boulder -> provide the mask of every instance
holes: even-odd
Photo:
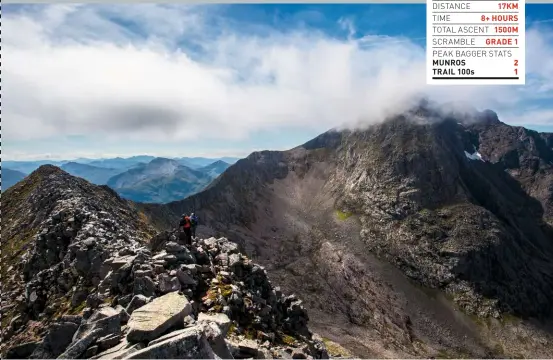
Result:
[[[191,313],[192,308],[186,296],[179,292],[172,292],[155,299],[151,302],[135,310],[132,314],[128,322],[129,333],[127,335],[127,341],[132,342],[151,341],[175,325],[183,322],[185,317]]]
[[[122,338],[121,334],[112,334],[100,338],[96,340],[96,345],[98,345],[99,349],[99,351],[103,351],[111,348],[119,344]]]
[[[164,243],[168,241],[169,241],[170,233],[168,232],[162,232],[150,239],[149,247],[152,251],[156,251],[161,248]]]
[[[148,300],[148,298],[141,294],[139,294],[134,296],[128,305],[126,309],[127,313],[132,316],[133,311],[147,304]]]
[[[80,357],[87,349],[91,344],[99,338],[101,333],[102,333],[102,329],[98,328],[93,330],[80,339],[75,342],[63,353],[57,359],[76,359]]]
[[[179,253],[187,251],[186,247],[183,245],[179,244],[175,242],[169,242],[165,244],[165,248],[168,253],[173,253],[171,254]]]
[[[147,276],[146,276],[134,279],[134,286],[133,293],[136,295],[140,294],[145,296],[148,297],[154,296],[156,288],[155,284],[151,278]]]
[[[87,359],[90,358],[98,353],[99,349],[98,345],[92,345],[94,346],[90,346],[85,352],[83,356],[83,358]]]
[[[68,346],[72,343],[72,339],[79,326],[77,324],[69,322],[58,323],[52,324],[48,332],[41,343],[40,343],[35,347],[30,355],[24,357],[29,357],[35,359],[39,359],[56,358],[65,351]]]
[[[61,317],[61,321],[64,322],[70,322],[75,324],[80,325],[82,321],[82,316],[78,315],[64,315]]]
[[[159,283],[159,288],[162,293],[167,293],[181,290],[181,285],[179,281],[176,277],[171,277],[168,275],[164,273],[164,274],[159,275],[157,279]]]
[[[202,329],[214,353],[219,357],[223,359],[232,359],[234,358],[225,341],[225,336],[221,330],[218,324],[214,322],[205,322],[198,325],[202,328]]]
[[[117,315],[118,313],[114,308],[107,306],[99,309],[95,311],[94,312],[87,320],[88,323],[94,322],[99,320]]]
[[[88,292],[84,290],[78,290],[74,292],[71,299],[71,304],[74,308],[75,307],[79,306],[82,302],[86,301],[88,296]],[[31,295],[32,296],[34,293],[31,294]]]
[[[292,359],[307,359],[307,355],[299,349],[294,349],[292,353]]]
[[[101,303],[102,305],[103,300],[101,298],[98,294],[99,293],[91,293],[93,294],[89,294],[86,300],[87,306],[93,309],[98,308]]]
[[[44,339],[44,344],[47,349],[51,352],[54,357],[56,357],[63,353],[67,347],[71,344],[73,336],[77,331],[80,325],[70,322],[64,322],[62,323],[53,324]]]
[[[213,237],[209,237],[211,238],[205,239],[202,241],[204,246],[208,247],[211,247],[216,245],[217,243],[217,239]]]
[[[187,286],[193,286],[197,285],[197,281],[190,275],[187,272],[180,269],[176,271],[176,276],[182,285]]]
[[[228,345],[229,344],[234,357],[241,358],[246,358],[248,357],[253,358],[257,358],[259,355],[259,346],[257,342],[253,340],[246,339],[236,342],[227,340]]]
[[[124,309],[121,305],[117,305],[115,308],[115,310],[119,315],[121,323],[122,324],[126,324],[128,321],[130,317],[125,308]]]
[[[228,266],[232,268],[234,268],[242,263],[242,261],[241,257],[237,254],[231,254],[228,259]]]
[[[237,253],[239,249],[239,245],[235,243],[227,240],[222,242],[221,241],[220,247],[221,245],[221,252],[230,254],[233,253]]]
[[[186,331],[177,336],[171,337],[163,341],[147,347],[130,355],[125,359],[174,359],[178,358],[183,359],[212,359],[216,358],[202,329],[195,327],[185,329]]]
[[[134,344],[129,343],[123,338],[121,342],[113,347],[102,352],[91,358],[94,359],[120,359],[124,358],[137,351],[145,347],[142,343]]]
[[[124,249],[119,250],[119,256],[136,255],[136,252],[132,249],[128,248],[124,248]]]
[[[27,342],[13,347],[8,350],[6,354],[5,359],[20,359],[29,358],[34,351],[39,346],[40,342]]]
[[[73,337],[73,343],[74,343],[86,337],[93,332],[97,332],[99,338],[100,337],[115,334],[119,334],[121,331],[121,320],[120,313],[114,309],[109,307],[105,307],[95,312],[85,323],[81,324],[77,331]]]
[[[186,332],[188,330],[186,329],[181,329],[179,330],[173,331],[160,337],[153,340],[148,343],[148,346],[151,346],[164,341],[168,339],[182,334]]]
[[[113,259],[110,264],[112,269],[114,271],[119,269],[125,265],[131,264],[132,262],[136,257],[137,256],[124,256]]]
[[[199,324],[203,324],[212,322],[218,325],[218,326],[225,337],[231,325],[231,321],[227,315],[220,313],[206,314],[208,313],[201,313],[198,315],[197,322]]]

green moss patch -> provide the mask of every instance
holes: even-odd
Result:
[[[235,333],[237,329],[235,322],[233,321],[231,324],[227,333],[227,337]]]
[[[352,354],[340,345],[339,344],[334,342],[327,338],[323,338],[323,342],[325,345],[330,356],[334,357],[351,358]]]
[[[296,342],[296,341],[292,336],[284,334],[281,334],[281,341],[285,344],[289,346],[293,346]]]
[[[351,213],[346,211],[336,210],[336,215],[339,220],[344,221],[346,220],[354,214]]]

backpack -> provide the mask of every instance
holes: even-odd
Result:
[[[183,227],[186,228],[190,228],[191,226],[191,222],[189,217],[187,215],[184,219],[184,223]]]
[[[192,226],[196,226],[198,223],[198,219],[196,215],[195,215],[190,218],[190,219]]]

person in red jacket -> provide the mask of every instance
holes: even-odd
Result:
[[[182,228],[183,232],[185,236],[185,241],[187,245],[191,245],[192,241],[191,234],[191,229],[192,225],[191,220],[189,216],[185,214],[184,213],[178,227]]]

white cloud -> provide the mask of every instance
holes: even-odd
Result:
[[[545,109],[530,109],[527,111],[525,111],[523,115],[507,114],[503,120],[505,122],[522,126],[534,125],[543,126],[547,125],[551,126],[553,122],[553,109]]]
[[[477,107],[493,107],[504,112],[516,107],[539,91],[549,92],[553,83],[553,69],[542,61],[553,55],[552,41],[542,30],[527,31],[528,67],[537,77],[536,83],[521,90],[513,86],[495,87],[429,87],[425,85],[424,49],[408,39],[379,36],[366,36],[358,40],[337,40],[321,33],[304,30],[281,32],[275,30],[268,35],[260,36],[227,28],[213,28],[206,15],[213,7],[177,7],[160,5],[104,6],[44,6],[38,10],[7,14],[3,17],[4,83],[4,136],[10,139],[28,139],[64,135],[101,135],[114,139],[132,138],[164,141],[196,138],[201,134],[204,138],[241,139],[256,131],[284,126],[288,127],[326,129],[343,123],[374,122],[406,105],[411,97],[425,91],[438,101],[469,101]],[[181,41],[202,46],[202,57],[174,46]],[[352,36],[356,30],[348,19],[340,23]],[[113,18],[126,19],[127,27],[118,25]]]
[[[535,83],[531,90],[541,93],[545,92],[549,93],[553,92],[553,61],[550,60],[553,59],[553,32],[542,26],[538,25],[534,29],[527,31],[526,38],[526,71],[532,74],[535,74],[537,78]]]

